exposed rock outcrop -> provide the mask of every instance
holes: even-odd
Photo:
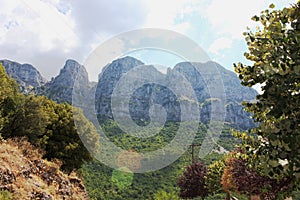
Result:
[[[242,109],[241,102],[254,100],[257,93],[254,89],[242,86],[236,74],[226,69],[217,63],[213,62],[201,63],[182,62],[177,64],[173,69],[169,68],[166,74],[159,71],[154,67],[150,65],[144,65],[144,63],[132,57],[127,56],[116,60],[106,65],[99,76],[98,83],[89,83],[88,74],[85,68],[74,60],[67,60],[59,75],[48,82],[44,84],[44,79],[40,76],[39,72],[29,65],[22,65],[9,61],[2,61],[11,76],[16,79],[22,88],[34,87],[34,92],[39,95],[44,95],[58,102],[67,102],[88,111],[84,113],[88,117],[96,113],[99,120],[108,119],[113,119],[114,115],[112,109],[112,96],[121,80],[133,85],[138,83],[130,80],[140,79],[144,76],[153,78],[160,81],[162,84],[148,83],[140,86],[133,91],[128,88],[124,87],[118,92],[122,94],[117,101],[118,114],[124,116],[130,112],[130,117],[138,124],[143,124],[148,122],[151,118],[160,120],[166,114],[167,121],[179,121],[183,119],[195,119],[198,117],[192,116],[188,116],[194,109],[195,103],[200,109],[200,120],[204,123],[208,123],[212,116],[212,111],[216,115],[224,115],[226,123],[235,128],[246,129],[253,127],[255,125],[249,114]],[[159,112],[151,112],[151,105],[160,105],[157,108],[165,111]],[[211,105],[222,101],[219,99],[223,99],[224,108],[219,107],[213,108]],[[123,103],[126,95],[130,95],[129,103]],[[178,91],[183,91],[180,96],[171,88],[175,88]],[[144,66],[143,71],[138,71],[142,66]],[[75,95],[76,101],[71,102]],[[23,89],[24,93],[29,89]],[[197,99],[193,99],[193,93]],[[186,112],[181,112],[183,108]],[[73,91],[77,92],[74,96]],[[74,90],[74,87],[79,87]]]
[[[34,88],[39,87],[45,84],[46,83],[46,79],[42,77],[39,71],[31,65],[29,64],[22,64],[15,62],[7,60],[0,60],[0,62],[5,68],[8,75],[16,80],[19,86],[20,91],[23,93],[30,93]]]
[[[207,123],[211,120],[212,112],[212,104],[221,100],[217,98],[223,98],[224,102],[224,112],[225,122],[234,128],[245,129],[251,128],[255,125],[249,114],[243,110],[240,102],[254,100],[257,93],[254,89],[243,87],[240,83],[235,73],[225,69],[220,65],[214,62],[200,63],[192,63],[188,62],[178,63],[173,69],[169,69],[167,74],[160,73],[152,66],[145,66],[144,70],[133,75],[125,74],[130,70],[138,71],[137,67],[144,63],[131,57],[127,57],[117,60],[106,66],[99,76],[99,80],[96,92],[96,109],[99,119],[112,119],[114,118],[111,106],[111,99],[113,93],[120,81],[124,82],[123,75],[127,77],[126,84],[134,84],[129,82],[137,76],[143,77],[143,75],[152,76],[161,81],[161,85],[155,83],[143,85],[134,91],[123,91],[127,89],[124,86],[120,92],[131,96],[129,103],[125,105],[123,100],[125,97],[119,95],[118,114],[124,113],[129,109],[130,115],[137,124],[141,124],[150,120],[150,106],[155,104],[159,105],[166,110],[167,116],[167,121],[180,121],[181,110],[184,106],[185,111],[193,108],[193,103],[198,105],[201,111],[200,118],[203,123]],[[175,86],[177,91],[185,91],[186,96],[180,96],[169,89]],[[217,107],[214,111],[216,115],[222,115],[221,107]],[[221,79],[222,87],[218,85],[216,79]],[[193,102],[192,94],[195,94],[197,102]],[[188,119],[197,119],[197,117],[189,116]],[[213,89],[216,94],[211,94]],[[160,115],[155,117],[160,120]],[[224,93],[223,95],[217,93]]]
[[[54,78],[43,86],[37,89],[37,94],[40,95],[44,95],[52,99],[57,102],[61,103],[62,102],[66,102],[70,104],[72,104],[72,94],[75,81],[76,79],[78,84],[84,89],[81,90],[85,91],[84,87],[85,88],[89,88],[89,83],[88,74],[85,68],[77,62],[74,60],[69,60],[71,59],[67,60],[64,66],[61,70],[58,76]]]

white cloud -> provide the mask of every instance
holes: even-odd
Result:
[[[108,1],[104,0],[86,0],[82,1],[60,0],[64,3],[69,5],[70,9],[70,15],[76,22],[76,30],[81,38],[88,39],[94,39],[94,37],[99,37],[103,35],[102,39],[104,39],[107,34],[111,36],[122,32],[127,31],[138,28],[140,26],[144,23],[145,15],[145,8],[143,3],[139,0],[112,0]]]
[[[0,59],[8,58],[22,63],[25,62],[30,63],[37,67],[48,78],[57,74],[67,58],[72,58],[82,63],[93,48],[117,34],[139,28],[157,28],[170,29],[187,35],[193,27],[199,27],[199,25],[208,23],[201,21],[206,19],[213,30],[208,39],[214,38],[218,38],[210,47],[211,52],[219,53],[226,48],[230,48],[232,42],[230,40],[243,39],[242,33],[247,27],[251,25],[251,17],[267,7],[273,0],[267,0],[265,1],[257,0],[250,1],[242,0],[166,0],[162,1],[158,0],[76,0],[0,0]],[[275,0],[275,5],[287,6],[296,0],[288,0],[284,3],[280,0]],[[201,30],[196,29],[194,35],[201,35]],[[201,17],[194,14],[199,12]],[[204,25],[203,29],[208,28]]]
[[[187,29],[192,25],[190,23],[184,20],[185,16],[190,14],[195,11],[194,5],[199,4],[199,0],[178,0],[166,1],[168,0],[163,1],[155,0],[145,0],[146,7],[148,8],[147,19],[145,25],[146,27],[157,28],[161,28],[168,29],[182,33],[186,33]]]
[[[220,36],[228,35],[234,39],[242,39],[243,37],[242,32],[246,31],[246,27],[255,28],[258,24],[254,23],[251,19],[253,15],[259,15],[261,11],[266,9],[272,2],[279,8],[285,6],[289,6],[295,0],[290,0],[283,2],[280,0],[264,0],[266,1],[256,0],[249,1],[245,0],[212,0],[204,13],[201,14],[206,17],[212,26],[216,34]]]
[[[211,24],[216,34],[220,36],[223,35],[228,35],[236,39],[242,38],[242,33],[246,30],[246,26],[250,26],[251,22],[251,17],[261,10],[263,4],[265,4],[264,1],[258,0],[249,1],[241,0],[213,0],[209,6],[208,6],[206,11],[205,16]]]
[[[3,12],[10,13],[6,15],[7,19],[5,23],[11,21],[15,22],[16,26],[9,28],[4,37],[4,41],[9,41],[14,43],[18,46],[20,43],[27,42],[30,44],[31,41],[27,41],[28,36],[27,34],[33,35],[36,41],[38,41],[39,46],[38,48],[43,51],[49,50],[55,47],[59,43],[64,43],[64,51],[75,47],[78,42],[78,37],[73,33],[74,22],[66,16],[58,12],[55,7],[43,2],[34,0],[23,0],[15,4],[13,9],[9,12]],[[23,34],[25,34],[26,38]]]
[[[215,54],[219,54],[219,51],[225,49],[231,48],[232,44],[232,40],[228,38],[224,37],[219,37],[221,38],[216,39],[211,45],[208,50],[208,51],[213,53]]]
[[[67,56],[69,52],[78,46],[80,40],[74,32],[74,21],[67,16],[59,12],[54,5],[46,2],[31,0],[13,0],[15,1],[5,0],[1,2],[0,12],[2,20],[0,22],[0,38],[1,59],[9,59],[24,63],[24,62],[33,64],[39,68],[43,74],[50,76],[57,74],[57,69],[53,70],[53,65],[53,61],[49,59],[54,56],[50,54],[56,54],[56,60],[57,68],[61,66],[62,63],[61,56]]]
[[[91,49],[91,46],[97,42],[101,42],[105,38],[117,33],[138,27],[143,21],[144,10],[138,0],[130,0],[125,2],[124,0],[103,1],[84,0],[86,1],[56,0],[1,0],[0,7],[0,51],[1,59],[8,59],[23,63],[25,62],[30,63],[39,68],[40,71],[48,78],[57,74],[67,58],[72,58],[82,62]]]

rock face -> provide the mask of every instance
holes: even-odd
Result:
[[[221,93],[224,92],[224,95],[226,111],[225,115],[225,122],[235,128],[246,129],[254,126],[255,125],[252,119],[250,119],[250,114],[244,111],[241,105],[242,101],[249,101],[254,100],[257,93],[254,89],[242,86],[239,80],[234,72],[227,70],[223,67],[217,63],[213,62],[201,63],[194,63],[184,62],[176,65],[173,70],[177,71],[183,74],[188,80],[191,84],[199,102],[201,105],[201,114],[200,118],[203,123],[207,123],[211,117],[211,103],[218,100],[210,97],[210,92],[212,92],[212,88],[221,88],[220,91],[214,90]],[[223,83],[222,87],[213,85],[216,84],[216,78],[221,78]],[[215,70],[217,70],[220,77],[217,76]],[[210,88],[206,87],[209,86]]]
[[[19,85],[21,93],[26,93],[26,94],[31,92],[33,88],[41,86],[45,84],[46,83],[46,79],[42,77],[38,70],[31,65],[29,64],[22,64],[15,62],[14,62],[7,60],[0,60],[0,63],[5,67],[7,74],[16,80]]]
[[[97,114],[102,116],[106,118],[112,118],[111,103],[111,96],[116,85],[122,76],[133,68],[139,65],[140,65],[144,64],[140,61],[131,57],[126,57],[114,61],[110,64],[106,65],[103,69],[102,73],[99,76],[99,80],[97,86],[95,95],[96,103],[95,107],[96,107]]]
[[[79,84],[84,88],[88,87],[89,85],[88,74],[85,68],[77,62],[74,60],[67,60],[63,68],[60,72],[58,76],[54,78],[43,86],[38,89],[37,92],[40,95],[45,95],[57,102],[66,102],[70,104],[72,104],[72,93],[75,80],[77,79],[78,84]]]
[[[139,125],[145,125],[153,119],[172,121],[178,121],[186,119],[200,119],[202,123],[207,123],[212,119],[213,105],[219,102],[223,92],[224,107],[215,108],[214,114],[219,115],[224,114],[226,123],[234,128],[243,129],[248,129],[255,125],[249,114],[242,109],[241,102],[254,100],[257,93],[254,89],[243,87],[240,82],[235,73],[228,70],[215,62],[199,63],[182,62],[177,64],[173,69],[168,69],[166,74],[160,72],[154,66],[146,65],[142,62],[132,57],[125,57],[116,60],[106,65],[99,76],[98,83],[89,83],[88,74],[85,68],[74,60],[67,60],[64,66],[57,77],[46,83],[37,70],[30,65],[21,65],[17,63],[9,61],[1,61],[11,76],[16,79],[23,89],[24,94],[28,91],[28,86],[35,87],[34,92],[39,95],[44,95],[58,102],[67,102],[72,104],[72,98],[75,94],[76,101],[73,105],[84,108],[86,117],[93,116],[95,111],[99,120],[114,119],[117,113],[120,117],[128,117],[128,111],[131,118]],[[140,85],[144,77],[148,77],[160,83],[147,83]],[[217,79],[222,79],[223,90],[213,90],[220,87],[216,83],[221,84]],[[195,104],[200,110],[200,115],[194,116]],[[78,86],[81,88],[75,93],[73,95],[73,88]],[[112,96],[118,92],[117,98],[112,103]],[[226,113],[218,113],[222,109]],[[194,100],[191,94],[195,95]],[[215,96],[210,93],[218,94]],[[123,86],[129,84],[129,87]],[[131,91],[130,88],[136,88]]]
[[[151,119],[151,105],[159,105],[162,111],[164,109],[166,113],[160,112],[166,114],[167,121],[180,121],[181,108],[187,111],[191,110],[193,107],[191,103],[183,103],[194,101],[189,94],[195,93],[196,99],[198,105],[201,111],[200,118],[203,123],[207,123],[211,120],[212,104],[219,100],[215,97],[213,98],[210,93],[216,83],[216,69],[223,80],[223,90],[225,101],[225,122],[234,128],[245,129],[252,127],[255,125],[249,114],[242,109],[241,102],[246,101],[254,100],[257,93],[254,89],[243,87],[240,83],[235,73],[225,69],[220,65],[214,62],[202,63],[193,63],[185,62],[177,64],[173,69],[169,69],[167,74],[160,73],[152,66],[146,66],[143,71],[138,72],[137,66],[142,65],[142,62],[131,57],[126,57],[115,61],[105,67],[103,71],[99,76],[99,80],[96,92],[96,111],[100,120],[110,119],[114,119],[111,104],[116,105],[112,100],[112,95],[121,80],[121,85],[126,84],[130,87],[134,87],[134,83],[130,86],[130,80],[134,79],[138,76],[145,75],[155,77],[161,81],[161,84],[145,84],[133,91],[126,91],[126,86],[117,92],[123,94],[114,102],[118,102],[117,110],[119,115],[129,110],[131,118],[138,124],[143,124]],[[176,84],[176,91],[185,91],[186,96],[174,94],[174,91],[170,90]],[[125,98],[126,93],[131,96],[128,105],[121,100]],[[128,75],[130,70],[137,71],[135,75]],[[127,81],[121,78],[125,73],[128,77]],[[156,119],[160,119],[162,116],[156,116]],[[196,119],[197,117],[190,117],[188,119]],[[187,81],[179,77],[184,76]]]

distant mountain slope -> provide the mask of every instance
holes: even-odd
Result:
[[[16,80],[19,85],[21,93],[29,93],[33,88],[38,87],[43,85],[47,82],[46,79],[42,77],[39,71],[31,65],[29,64],[22,64],[15,62],[7,60],[0,60],[0,63],[5,67],[7,74]]]
[[[113,118],[111,110],[111,96],[116,86],[116,85],[122,76],[133,68],[140,65],[144,64],[144,63],[134,58],[130,57],[126,57],[124,58],[118,59],[109,64],[106,65],[103,69],[101,74],[99,74],[99,78],[95,94],[96,103],[95,107],[98,115],[102,115],[105,117],[109,118]]]
[[[169,69],[165,75],[149,64],[143,73],[151,76],[159,76],[163,83],[164,87],[151,84],[145,85],[136,90],[132,95],[129,107],[131,117],[138,123],[150,119],[149,111],[150,105],[150,100],[164,107],[167,111],[168,120],[172,121],[176,121],[180,120],[180,106],[174,103],[172,99],[176,98],[170,89],[174,84],[181,85],[181,90],[187,90],[187,88],[192,88],[201,107],[201,111],[200,118],[203,123],[207,123],[211,117],[211,108],[212,102],[216,100],[211,98],[209,89],[207,87],[207,82],[213,85],[215,80],[213,69],[217,69],[221,76],[224,87],[226,98],[226,117],[225,122],[232,127],[242,129],[248,129],[255,125],[249,114],[242,109],[241,102],[254,100],[257,93],[254,89],[242,86],[238,78],[235,73],[226,69],[216,62],[198,63],[183,62],[177,64],[173,69]],[[44,84],[41,77],[37,76],[39,73],[34,69],[33,78],[24,75],[29,73],[17,64],[9,64],[15,62],[7,61],[2,61],[10,71],[11,76],[24,85],[32,85],[36,94],[40,95],[44,95],[58,102],[65,102],[72,103],[73,86],[77,78],[76,84],[80,86],[77,97],[81,100],[76,102],[77,106],[87,109],[86,107],[94,103],[98,117],[109,119],[113,118],[111,107],[111,97],[117,84],[124,75],[131,70],[144,63],[132,57],[127,56],[116,60],[106,65],[99,76],[98,83],[89,83],[88,74],[84,67],[74,60],[67,60],[64,66],[57,77],[52,78],[52,80]],[[178,73],[184,76],[191,87],[186,87],[187,82],[181,82],[182,80],[178,77]],[[128,110],[128,105],[122,105],[121,111]],[[190,101],[190,97],[177,97],[182,98]],[[13,68],[13,71],[11,66],[18,66]],[[14,74],[24,74],[17,76]],[[155,117],[159,119],[160,115]],[[27,77],[22,79],[19,77]],[[89,113],[84,114],[89,115]]]
[[[226,99],[226,116],[225,121],[230,125],[235,128],[247,129],[255,125],[252,119],[250,119],[250,114],[246,112],[242,109],[241,103],[244,101],[249,101],[254,100],[256,95],[258,94],[257,91],[251,88],[242,86],[238,78],[235,73],[222,67],[220,64],[211,61],[206,63],[193,63],[187,62],[179,63],[174,67],[173,71],[177,71],[184,75],[188,80],[191,84],[199,102],[202,103],[201,116],[201,121],[205,123],[209,121],[211,116],[211,102],[216,100],[210,98],[210,92],[206,85],[207,83],[211,83],[211,87],[217,84],[214,79],[216,72],[211,71],[217,69],[221,76]],[[215,87],[221,87],[216,85]]]
[[[145,74],[149,76],[160,76],[165,87],[154,85],[144,85],[133,93],[131,99],[131,103],[129,106],[131,117],[137,122],[149,120],[149,106],[150,101],[162,105],[167,111],[170,122],[179,120],[180,109],[179,105],[174,104],[171,99],[176,98],[168,88],[172,88],[175,83],[182,90],[187,90],[186,82],[180,82],[183,80],[178,77],[178,72],[184,76],[192,86],[198,101],[201,105],[201,121],[206,123],[210,120],[211,114],[211,104],[214,99],[211,99],[210,92],[207,86],[207,82],[212,82],[209,84],[214,84],[214,73],[211,69],[217,69],[221,75],[224,87],[224,91],[226,96],[226,123],[235,128],[246,129],[255,125],[249,114],[242,109],[241,102],[246,101],[254,100],[257,93],[254,89],[241,86],[238,78],[235,73],[228,70],[215,62],[197,63],[183,62],[176,65],[173,69],[169,69],[167,74],[160,73],[152,66],[147,66]],[[106,66],[100,75],[96,92],[96,110],[99,117],[111,119],[113,118],[111,107],[111,98],[114,88],[120,80],[122,76],[132,69],[144,63],[132,57],[126,57],[114,61]],[[128,109],[126,104],[123,107],[118,109],[122,111]],[[191,97],[182,97],[188,99]],[[199,71],[204,72],[200,74]],[[193,93],[191,91],[187,93]]]
[[[60,103],[61,102],[67,102],[71,104],[72,102],[72,93],[75,80],[77,79],[78,83],[84,88],[89,86],[88,74],[85,68],[77,62],[74,60],[68,59],[70,60],[67,60],[64,66],[60,71],[59,75],[51,80],[41,87],[37,89],[37,94],[40,95],[44,95]]]

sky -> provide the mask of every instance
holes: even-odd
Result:
[[[297,0],[108,0],[0,0],[0,59],[7,59],[21,63],[29,63],[36,67],[47,80],[57,75],[67,59],[74,59],[83,65],[90,54],[105,42],[125,32],[147,28],[158,28],[177,32],[189,38],[195,42],[206,52],[210,59],[217,62],[228,69],[233,71],[233,63],[241,62],[247,63],[243,55],[247,48],[243,35],[247,27],[254,28],[258,25],[251,21],[251,17],[258,14],[263,10],[267,9],[270,4],[274,3],[277,9],[288,7]],[[134,56],[149,64],[153,63],[171,67],[181,60],[178,56],[170,55],[153,50],[140,50],[128,54]],[[89,72],[90,80],[97,80],[97,73]]]

